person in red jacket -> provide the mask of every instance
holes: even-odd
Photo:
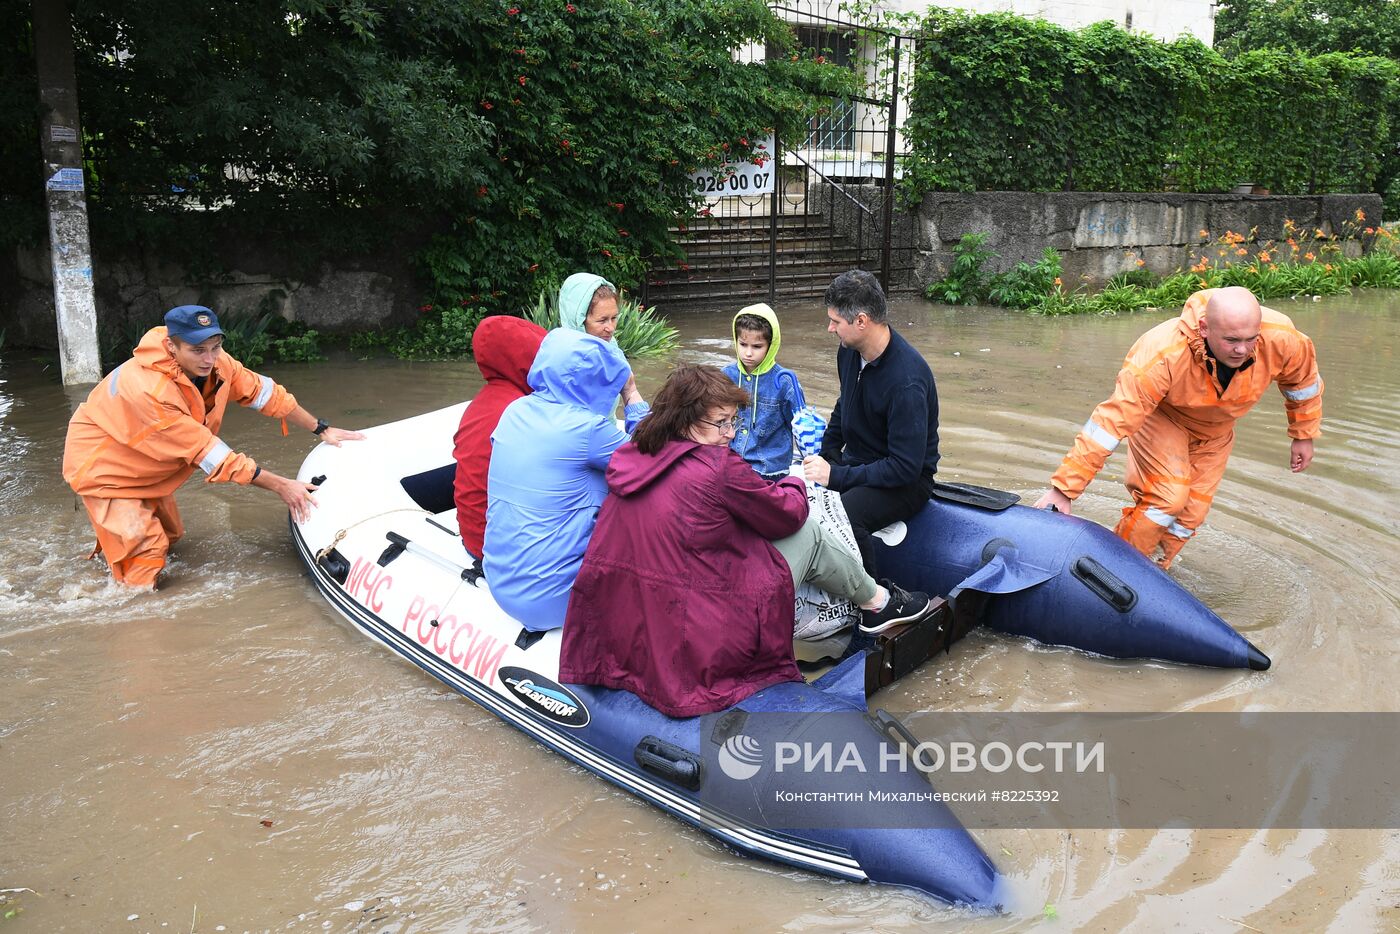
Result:
[[[855,557],[810,517],[804,480],[789,476],[775,483],[763,479],[730,446],[740,406],[749,404],[749,396],[714,366],[685,365],[673,371],[629,441],[613,452],[607,471],[608,490],[569,599],[563,631],[559,670],[561,681],[628,690],[659,711],[679,718],[720,711],[777,682],[801,679],[793,657],[795,585],[801,580],[862,606],[862,631],[874,632],[923,618],[931,610],[928,596],[876,584]]]
[[[487,483],[491,451],[491,437],[505,408],[515,400],[531,393],[526,376],[547,333],[541,326],[520,318],[498,315],[483,319],[472,335],[472,350],[476,364],[486,384],[466,408],[454,437],[455,474],[454,493],[460,533],[466,550],[479,562],[482,556],[487,504]]]
[[[184,532],[174,494],[198,467],[206,473],[206,482],[232,482],[272,490],[286,503],[294,520],[302,522],[314,505],[313,486],[261,469],[250,457],[234,451],[217,436],[230,400],[277,419],[313,432],[323,442],[334,445],[364,437],[357,432],[335,428],[309,414],[284,387],[248,369],[222,351],[223,332],[214,313],[206,307],[189,305],[171,309],[165,316],[165,326],[149,329],[130,358],[100,381],[69,421],[62,476],[83,501],[98,542],[90,557],[103,553],[115,581],[138,588],[153,590],[170,548]]]
[[[1233,447],[1235,425],[1276,381],[1283,396],[1290,439],[1290,469],[1295,473],[1306,470],[1314,457],[1314,439],[1321,434],[1323,382],[1318,372],[1314,343],[1279,312],[1261,306],[1252,292],[1240,286],[1199,291],[1188,299],[1180,316],[1151,328],[1129,349],[1112,396],[1094,409],[1036,507],[1052,506],[1066,514],[1121,441],[1129,439],[1129,456],[1124,481],[1135,504],[1124,509],[1115,533],[1166,570],[1207,516]]]

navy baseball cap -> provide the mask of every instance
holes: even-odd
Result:
[[[195,305],[183,305],[170,309],[163,318],[169,335],[190,344],[198,344],[214,336],[223,334],[216,315],[207,307]]]

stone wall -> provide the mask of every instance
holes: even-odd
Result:
[[[807,192],[806,207],[809,212],[822,214],[837,234],[853,247],[860,246],[860,266],[878,272],[881,260],[881,246],[884,228],[884,189],[874,184],[832,186],[824,181],[810,184]],[[891,220],[891,282],[886,284],[889,291],[923,290],[916,277],[920,226],[918,213],[894,210]]]
[[[896,270],[909,269],[909,274],[895,274],[893,288],[923,288],[946,275],[954,258],[953,249],[965,233],[987,233],[986,246],[998,254],[983,267],[989,272],[1003,272],[1020,262],[1035,262],[1049,246],[1060,252],[1066,287],[1082,283],[1097,287],[1116,274],[1143,266],[1160,276],[1188,268],[1199,259],[1204,244],[1230,231],[1247,237],[1245,248],[1285,239],[1284,222],[1291,219],[1300,230],[1342,236],[1379,221],[1382,205],[1380,196],[1372,194],[1289,196],[1225,194],[1117,193],[934,192],[925,195],[918,211],[896,211],[892,231]],[[840,234],[854,241],[857,224],[863,224],[867,266],[872,255],[878,257],[880,189],[873,185],[845,186],[845,190],[873,208],[875,221],[840,196],[830,197],[824,185],[814,185],[808,195],[812,210],[824,210]],[[1357,256],[1362,244],[1350,240],[1345,251]],[[1355,219],[1358,209],[1370,220],[1358,224]]]
[[[413,246],[389,249],[373,257],[322,265],[312,272],[298,267],[286,254],[287,247],[275,244],[227,244],[220,253],[228,271],[214,275],[196,275],[154,255],[114,255],[95,252],[93,263],[99,327],[104,334],[127,333],[138,327],[158,325],[165,310],[180,304],[203,304],[223,315],[276,313],[325,333],[344,332],[413,321],[424,287],[408,262]],[[0,325],[6,345],[56,349],[57,341],[51,272],[46,244],[0,256]]]

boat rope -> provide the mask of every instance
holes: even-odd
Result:
[[[315,560],[318,564],[345,538],[349,531],[364,523],[392,514],[403,512],[433,514],[420,507],[415,508],[401,507],[365,517],[349,526],[338,530],[330,543],[316,553]]]
[[[436,627],[439,623],[440,619],[445,615],[448,608],[451,603],[456,597],[465,578],[459,577],[455,586],[448,598],[441,604],[436,618],[430,621],[430,625]]]

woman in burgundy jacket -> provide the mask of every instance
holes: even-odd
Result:
[[[805,580],[864,607],[866,622],[877,628],[919,618],[928,611],[928,597],[879,585],[864,572],[860,562],[809,518],[804,480],[794,477],[767,482],[729,447],[737,410],[749,397],[715,367],[687,365],[674,370],[629,442],[614,452],[607,471],[608,491],[569,601],[561,648],[560,681],[628,690],[668,716],[686,717],[722,710],[774,683],[800,679],[793,653],[795,580]]]

